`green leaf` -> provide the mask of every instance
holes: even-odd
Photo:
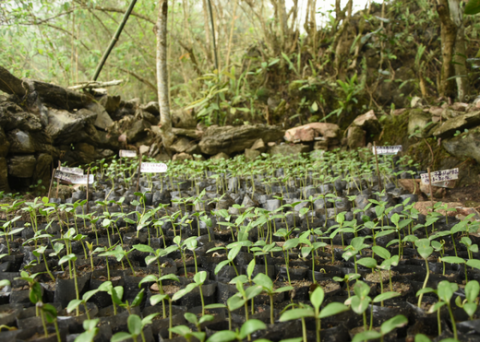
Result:
[[[217,332],[214,334],[209,338],[208,338],[206,342],[228,342],[236,339],[237,337],[236,333],[232,331],[226,330]]]
[[[433,252],[433,248],[431,247],[421,247],[417,249],[417,251],[423,259],[427,259]]]
[[[118,342],[126,340],[131,338],[132,336],[129,334],[125,332],[119,332],[115,334],[114,334],[111,339],[110,342]]]
[[[153,313],[149,315],[148,315],[142,319],[142,325],[145,326],[149,324],[152,324],[154,318],[160,314],[161,313]]]
[[[155,253],[152,247],[151,247],[147,245],[139,244],[137,244],[132,246],[133,248],[141,252],[150,253],[154,254]]]
[[[375,259],[370,257],[364,257],[366,258],[362,258],[358,260],[357,259],[357,264],[371,269],[376,267],[377,265],[377,263]]]
[[[480,285],[478,281],[474,280],[469,280],[465,287],[465,291],[467,302],[471,303],[475,302],[479,294],[480,290]]]
[[[464,10],[465,14],[470,15],[474,15],[480,13],[480,0],[470,0],[466,5]]]
[[[184,314],[185,319],[189,322],[195,325],[199,324],[198,323],[198,320],[196,315],[192,313],[191,313],[188,312]]]
[[[247,298],[247,299],[251,299],[258,295],[259,294],[263,291],[263,289],[262,287],[258,285],[259,286],[252,286],[248,287],[245,291]]]
[[[250,262],[247,268],[247,274],[250,279],[252,275],[256,264],[255,259],[254,257]]]
[[[263,322],[259,320],[255,319],[251,319],[247,321],[242,325],[239,335],[240,339],[244,339],[249,335],[259,330],[263,330],[267,328],[266,324]]]
[[[381,294],[376,296],[373,301],[375,303],[381,302],[383,301],[397,297],[401,295],[400,293],[396,292],[392,291],[394,292],[385,292]]]
[[[97,332],[98,331],[86,331],[82,333],[75,338],[74,342],[92,342]],[[112,340],[113,342],[113,339]]]
[[[139,336],[141,334],[142,330],[142,323],[141,319],[138,315],[132,314],[128,316],[127,325],[128,323],[128,329],[131,335],[135,336]]]
[[[201,317],[200,318],[198,322],[200,324],[202,324],[206,322],[212,321],[216,318],[212,315],[209,315],[207,314]]]
[[[141,289],[141,290],[136,296],[132,302],[131,305],[132,307],[139,306],[141,303],[143,299],[144,293],[144,289]]]
[[[319,285],[310,296],[310,300],[313,306],[317,312],[319,312],[318,311],[324,300],[325,294],[323,290]]]
[[[475,313],[477,309],[478,305],[475,303],[465,303],[463,307],[464,311],[466,312],[468,316],[472,317]]]
[[[87,302],[88,300],[98,292],[100,291],[97,289],[94,290],[91,290],[86,292],[82,297],[83,301]]]
[[[298,308],[290,310],[284,312],[281,316],[279,320],[281,322],[283,322],[302,318],[303,317],[314,317],[314,311],[310,308]]]
[[[391,254],[388,250],[383,247],[379,246],[373,246],[372,249],[372,251],[383,259],[386,259],[384,260],[391,258]]]
[[[238,296],[231,296],[227,301],[227,305],[230,311],[233,311],[241,307],[245,304],[245,300],[242,298]]]
[[[74,311],[83,301],[81,300],[74,299],[70,301],[66,309],[68,313],[70,313]]]
[[[323,318],[329,317],[340,313],[349,310],[349,307],[341,303],[336,302],[332,302],[327,305],[322,309],[318,318],[322,319]]]
[[[69,261],[73,261],[77,260],[77,259],[76,255],[72,253],[73,254],[70,254],[66,255],[60,259],[59,264],[61,264],[65,263]]]
[[[139,288],[142,284],[146,283],[155,282],[157,282],[157,280],[158,280],[156,276],[152,274],[145,276],[139,283]]]
[[[357,252],[363,249],[364,242],[365,238],[363,237],[356,237],[352,239],[351,244],[351,245]]]
[[[467,260],[466,265],[467,263],[467,266],[475,268],[480,269],[480,260],[470,259],[471,260]]]
[[[186,326],[184,325],[178,325],[180,326],[176,326],[169,329],[172,333],[177,334],[181,336],[185,337],[190,334],[191,334],[192,331]]]
[[[415,342],[431,342],[430,337],[429,339],[426,335],[422,334],[416,334],[415,338]]]
[[[6,286],[11,286],[11,284],[9,280],[7,279],[2,279],[4,280],[0,280],[0,289]]]
[[[443,262],[455,264],[465,264],[465,259],[458,257],[452,256],[448,256],[440,259]]]
[[[272,291],[273,289],[273,282],[270,277],[262,273],[258,273],[253,280],[254,283],[261,286],[265,289],[269,291]]]
[[[365,283],[361,281],[357,281],[353,288],[354,290],[354,292],[358,297],[363,298],[367,296],[370,291],[370,287]]]
[[[228,260],[233,261],[240,251],[242,247],[240,246],[236,246],[229,251],[228,256],[227,255]]]
[[[433,288],[427,287],[426,288],[418,290],[416,294],[417,297],[422,294],[435,292],[435,290]]]
[[[297,238],[294,238],[287,240],[283,246],[284,251],[285,250],[289,250],[289,249],[297,247],[297,246],[299,243],[299,239]]]
[[[150,298],[150,303],[153,307],[154,306],[160,302],[164,300],[169,296],[165,294],[157,294],[159,295],[155,295],[151,297]]]
[[[381,332],[384,336],[388,334],[395,329],[398,328],[405,326],[408,322],[408,320],[405,316],[401,315],[398,315],[384,322],[381,326]]]
[[[378,339],[382,336],[379,332],[372,330],[368,331],[366,331],[356,334],[352,340],[352,342],[358,342],[370,340]]]
[[[444,280],[439,283],[437,287],[438,297],[445,302],[448,303],[451,299],[454,293],[454,292],[458,290],[458,285],[455,283],[451,283],[446,280]]]
[[[194,277],[194,281],[199,284],[203,284],[206,280],[207,276],[207,272],[206,271],[203,271],[196,273]]]
[[[368,307],[369,304],[371,299],[369,298],[371,297],[367,297],[363,299],[357,296],[352,296],[350,301],[352,310],[357,314],[363,314]]]
[[[230,260],[226,259],[228,260],[221,261],[215,268],[214,273],[217,274],[219,273],[222,268],[226,265],[230,263]]]
[[[115,304],[119,305],[123,304],[121,299],[123,298],[124,290],[122,286],[117,286],[113,288],[112,288],[110,292],[112,299]]]

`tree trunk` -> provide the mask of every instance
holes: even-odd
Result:
[[[457,27],[451,18],[450,14],[449,1],[447,0],[437,0],[436,8],[440,18],[441,26],[442,52],[442,67],[439,87],[441,96],[453,98],[455,97],[455,85],[453,77],[454,75],[454,67],[452,63],[457,32]]]
[[[168,80],[167,57],[167,28],[168,6],[168,0],[159,0],[158,5],[158,20],[155,28],[157,39],[157,56],[156,61],[157,75],[158,93],[160,112],[160,127],[163,145],[168,148],[173,142],[175,138],[174,134],[172,132],[172,126],[169,101]]]
[[[466,58],[465,31],[463,17],[463,12],[460,6],[460,0],[449,0],[449,4],[451,20],[453,21],[457,28],[457,32],[455,44],[455,70],[457,89],[457,97],[459,101],[464,101],[466,96],[468,95],[468,83],[466,62]]]

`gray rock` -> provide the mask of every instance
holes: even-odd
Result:
[[[185,152],[191,147],[190,144],[190,140],[189,140],[186,138],[178,138],[170,147],[171,149],[177,153],[180,153]]]
[[[160,108],[158,102],[152,101],[144,105],[141,105],[140,108],[142,110],[150,113],[155,116],[159,116],[160,114]]]
[[[430,112],[425,112],[421,109],[415,109],[410,111],[409,115],[408,130],[408,135],[410,136],[414,134],[417,138],[422,136],[421,130],[422,132],[423,130],[432,119],[432,116]],[[415,134],[416,130],[420,130],[420,132]]]
[[[238,183],[239,181],[237,177],[232,177],[228,179],[228,189],[231,193],[232,192],[237,189],[238,189]]]
[[[97,115],[96,119],[94,123],[95,127],[105,130],[113,124],[113,121],[103,106],[98,103],[94,102],[92,102],[87,108],[91,111],[97,114]]]
[[[228,156],[229,155],[223,152],[221,152],[217,154],[210,158],[211,159],[216,160],[220,159],[224,159],[226,160],[231,158]]]
[[[260,151],[251,149],[245,149],[245,158],[250,161],[252,161],[260,157],[261,153]]]
[[[7,161],[4,157],[0,157],[0,191],[5,191],[3,192],[9,193],[10,191],[10,187],[8,181],[8,174]]]
[[[355,149],[361,147],[365,147],[366,143],[366,133],[364,130],[357,126],[351,126],[348,128],[347,135],[347,143],[349,148],[351,149]]]
[[[272,142],[281,139],[285,132],[276,126],[246,125],[237,127],[229,126],[221,127],[214,125],[208,128],[205,132],[202,139],[199,144],[201,151],[206,154],[213,155],[222,152],[229,154],[236,152],[240,152],[251,147],[256,140],[261,136],[264,142]]]
[[[8,165],[8,171],[9,175],[16,177],[23,178],[29,178],[33,176],[35,168],[36,162],[36,158],[32,155],[27,155],[23,156],[15,156],[10,159]]]
[[[49,154],[43,153],[38,155],[36,162],[34,175],[33,180],[35,184],[39,184],[39,181],[41,181],[40,188],[36,190],[44,193],[48,190],[51,178],[52,172],[53,157]]]
[[[472,158],[480,163],[480,128],[475,128],[477,129],[471,130],[467,133],[464,133],[456,137],[451,138],[442,140],[442,145],[445,150],[450,154],[460,159],[465,158]]]
[[[6,157],[9,151],[10,146],[10,142],[8,141],[7,136],[2,128],[0,126],[0,158],[5,157]]]
[[[135,122],[132,127],[128,130],[126,132],[127,139],[128,143],[133,143],[142,140],[147,134],[145,130],[145,129],[150,127],[151,126],[147,121],[142,119]]]
[[[475,126],[480,125],[480,111],[472,112],[473,113],[464,114],[448,120],[444,122],[441,126],[436,129],[433,133],[434,136],[442,138],[446,138],[454,135],[454,133],[458,130],[462,131],[466,128],[470,128]]]
[[[29,132],[25,132],[18,129],[16,129],[7,133],[11,144],[10,147],[10,153],[23,154],[30,154],[35,153],[35,144],[33,139]]]
[[[184,109],[178,109],[180,110],[175,110],[171,112],[172,118],[172,123],[173,127],[177,128],[192,129],[196,128],[197,124],[196,118],[192,115],[192,111],[182,110]],[[210,154],[216,154],[214,153],[207,153]]]
[[[295,155],[300,153],[309,152],[311,151],[311,147],[309,145],[299,144],[282,144],[280,145],[276,145],[270,148],[268,152],[271,154],[291,155]]]
[[[358,195],[355,199],[355,206],[358,208],[363,209],[370,203],[369,200],[369,196],[365,195]]]
[[[193,158],[190,154],[184,153],[177,153],[179,154],[175,154],[172,159],[174,161],[178,161],[193,160]]]
[[[97,114],[86,109],[82,109],[74,114],[64,110],[49,109],[49,124],[46,129],[47,133],[53,138],[56,143],[64,143],[64,139],[71,139],[72,135],[82,130],[87,123],[93,124],[96,120]]]
[[[269,211],[274,211],[280,208],[280,201],[276,199],[272,199],[274,200],[267,200],[266,203],[263,204],[264,209],[268,210]]]
[[[261,152],[265,152],[267,148],[266,144],[264,143],[263,139],[259,138],[261,139],[257,139],[251,147],[250,149],[252,150],[256,150]]]
[[[258,206],[258,202],[255,201],[250,198],[249,195],[245,195],[244,199],[243,200],[241,205],[245,208],[255,207]]]
[[[170,204],[171,197],[170,192],[166,191],[160,192],[161,191],[156,191],[153,195],[152,199],[152,203],[154,206],[158,206],[160,204]]]
[[[99,101],[100,105],[102,105],[107,112],[107,113],[112,114],[118,109],[121,101],[121,97],[119,96],[103,96]]]

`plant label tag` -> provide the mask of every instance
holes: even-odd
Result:
[[[84,170],[80,168],[75,168],[61,167],[58,169],[62,172],[71,174],[80,175],[80,176],[84,174]]]
[[[393,146],[376,146],[376,151],[377,155],[397,155],[399,151],[400,153],[402,150],[402,145],[397,145]],[[372,148],[372,152],[375,153],[375,148]]]
[[[89,175],[87,178],[87,175],[77,176],[79,175],[73,175],[72,174],[71,179],[72,184],[81,184],[85,185],[88,184],[93,184],[94,182],[94,175]]]
[[[146,162],[141,164],[141,168],[140,172],[145,173],[163,173],[167,172],[167,165],[162,163],[148,163]]]
[[[79,175],[71,174],[60,171],[56,171],[55,174],[55,178],[59,179],[66,182],[73,184],[88,184],[86,183],[91,184],[94,182],[94,175],[89,175],[89,178],[85,175]]]
[[[432,184],[435,186],[448,187],[452,187],[451,182],[458,179],[459,168],[454,168],[456,169],[443,170],[439,171],[431,172],[431,176]],[[427,185],[430,184],[428,173],[422,173],[421,176],[422,182]]]
[[[129,158],[136,158],[137,156],[137,155],[136,151],[130,150],[121,150],[119,151],[119,155],[120,157]]]

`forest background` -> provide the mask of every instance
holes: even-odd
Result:
[[[470,101],[478,95],[480,58],[476,57],[480,46],[480,17],[464,14],[466,2],[461,0],[395,0],[379,2],[343,0],[170,0],[169,4],[168,25],[168,59],[170,99],[173,108],[192,109],[203,123],[238,124],[265,122],[286,127],[308,122],[325,121],[334,122],[345,128],[357,116],[373,109],[379,114],[408,106],[415,95],[432,102]],[[101,57],[129,5],[129,1],[113,0],[98,1],[94,0],[3,0],[0,4],[0,64],[19,77],[28,77],[67,86],[90,80]],[[121,87],[111,88],[110,93],[127,99],[139,98],[142,103],[157,99],[155,35],[154,30],[158,9],[155,1],[139,1],[100,76],[101,82],[120,78],[126,81]],[[209,18],[208,1],[212,7],[214,33]]]

